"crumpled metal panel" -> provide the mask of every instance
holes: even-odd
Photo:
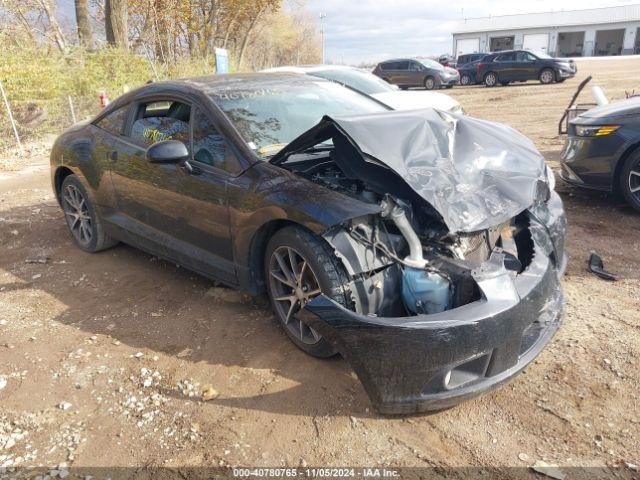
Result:
[[[309,146],[336,130],[346,136],[350,143],[357,147],[363,158],[349,160],[355,163],[353,171],[366,182],[368,173],[366,160],[380,162],[397,174],[438,212],[451,232],[469,232],[481,230],[503,223],[531,206],[541,194],[541,185],[547,183],[544,160],[531,141],[510,127],[492,122],[430,109],[409,111],[395,111],[353,116],[326,117],[315,127],[299,137],[272,160],[278,164],[288,155],[304,147],[306,138]]]
[[[439,212],[451,232],[475,231],[491,227],[508,220],[533,204],[537,194],[539,181],[546,182],[544,160],[531,141],[510,127],[461,115],[455,115],[430,109],[405,112],[387,112],[375,115],[340,117],[333,119],[356,144],[363,153],[381,161],[402,177],[413,190],[426,200]]]

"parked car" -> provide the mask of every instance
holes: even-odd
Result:
[[[267,293],[285,334],[303,351],[322,358],[340,352],[358,375],[376,408],[383,413],[407,413],[447,407],[505,383],[531,362],[559,328],[563,303],[560,279],[566,264],[564,253],[565,220],[561,200],[554,190],[543,158],[529,140],[506,126],[461,115],[452,120],[436,110],[392,111],[373,99],[329,81],[302,75],[265,73],[210,76],[149,84],[121,96],[93,119],[70,128],[57,139],[51,150],[52,185],[75,244],[86,252],[99,252],[122,241],[251,294]]]
[[[446,54],[439,56],[438,61],[442,66],[454,68],[456,67],[456,60],[450,55]]]
[[[469,54],[462,54],[457,57],[456,64],[457,67],[462,67],[470,63],[480,60],[485,57],[488,53],[473,53]]]
[[[553,58],[543,53],[534,53],[523,50],[513,50],[511,51],[504,51],[486,56],[478,63],[478,74],[484,84],[489,87],[493,87],[499,84],[505,86],[512,82],[524,82],[530,80],[538,80],[545,85],[555,82],[561,82],[576,75],[577,69],[574,61],[566,58]]]
[[[369,72],[363,71],[356,68],[345,66],[315,65],[317,66],[292,66],[278,67],[264,70],[263,72],[285,72],[305,74],[333,81],[364,94],[372,97],[395,110],[409,110],[425,108],[434,108],[455,113],[464,113],[458,101],[447,95],[439,92],[411,91],[400,91],[398,87],[390,84]]]
[[[397,59],[379,63],[375,68],[372,73],[378,76],[389,83],[397,85],[402,89],[406,89],[412,87],[423,87],[429,90],[443,87],[450,88],[459,83],[459,75],[456,69],[444,67],[434,60],[426,59],[417,60],[411,59]]]
[[[479,66],[482,62],[482,58],[465,64],[457,67],[460,77],[460,85],[466,86],[471,85],[482,83],[482,79],[479,74]]]
[[[632,97],[628,99],[593,108],[577,116],[569,121],[566,141],[561,157],[561,179],[575,186],[622,194],[628,203],[640,212],[640,147],[640,97]]]

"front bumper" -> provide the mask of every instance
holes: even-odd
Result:
[[[460,80],[460,76],[458,75],[453,75],[455,76],[447,77],[440,77],[440,85],[443,86],[451,86],[458,85]]]
[[[577,137],[570,133],[567,137],[560,159],[561,169],[561,178],[568,183],[578,186],[607,191],[612,190],[616,167],[620,152],[624,147],[624,140],[617,132],[610,135],[599,137]],[[570,124],[570,129],[575,128]]]
[[[572,78],[576,75],[577,71],[566,70],[562,69],[558,69],[557,73],[558,77],[563,79]]]
[[[565,221],[561,201],[554,191],[550,204],[530,210],[532,240],[535,246],[535,255],[529,266],[519,276],[507,271],[495,251],[490,261],[473,273],[482,294],[482,299],[467,305],[437,314],[398,318],[385,318],[361,315],[346,309],[324,296],[315,297],[305,308],[312,313],[306,321],[333,344],[350,364],[362,383],[374,406],[380,413],[391,414],[413,413],[443,409],[497,387],[514,377],[536,357],[559,328],[563,302],[560,280],[565,268],[564,241]]]

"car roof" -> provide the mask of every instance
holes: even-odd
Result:
[[[131,93],[139,94],[152,93],[156,90],[159,94],[163,89],[170,90],[198,91],[208,95],[217,93],[230,92],[240,90],[245,91],[253,89],[261,89],[273,87],[316,83],[325,80],[315,77],[311,77],[288,72],[277,72],[271,73],[259,72],[254,73],[214,74],[210,75],[155,82],[147,84],[137,89]]]
[[[165,81],[151,82],[137,88],[117,98],[95,118],[101,118],[106,113],[113,111],[142,96],[183,93],[188,94],[202,94],[209,96],[256,91],[272,88],[288,87],[296,85],[309,85],[319,82],[330,82],[322,78],[285,72],[279,73],[250,73],[216,74]]]

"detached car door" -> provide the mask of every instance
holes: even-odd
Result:
[[[229,218],[226,197],[226,176],[189,162],[180,164],[164,164],[150,163],[146,157],[147,148],[157,142],[169,139],[183,141],[193,157],[191,118],[194,107],[184,98],[154,96],[140,99],[134,107],[127,130],[128,147],[120,150],[112,167],[112,175],[120,216],[118,223],[128,234],[133,236],[133,243],[154,253],[174,260],[204,274],[218,278],[223,281],[235,283],[236,275],[232,257]]]

